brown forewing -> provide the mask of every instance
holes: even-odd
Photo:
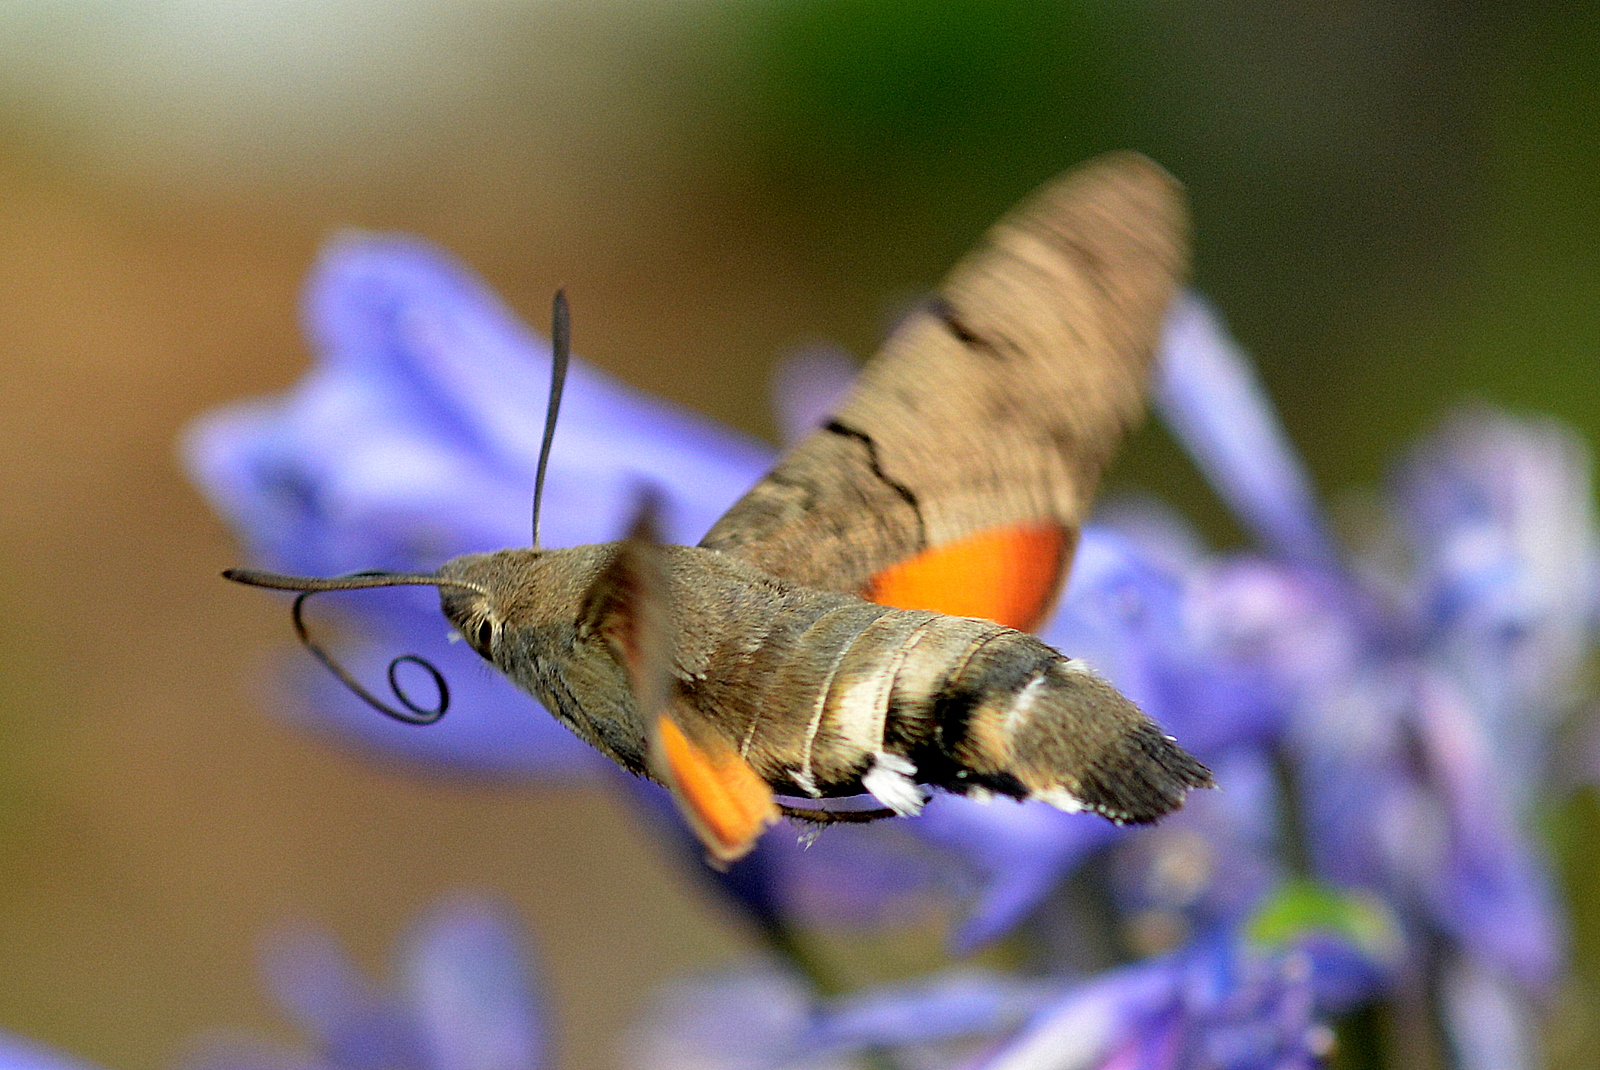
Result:
[[[1123,432],[1139,419],[1164,312],[1187,269],[1188,219],[1182,188],[1159,167],[1136,153],[1117,153],[1089,162],[1048,184],[989,231],[983,243],[948,275],[936,298],[906,320],[869,364],[830,423],[800,443],[714,526],[700,545],[733,554],[774,575],[822,590],[861,594],[879,572],[924,551],[1006,525],[1055,521],[1067,532],[1063,553],[1069,552],[1098,480]]]

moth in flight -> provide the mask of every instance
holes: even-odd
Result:
[[[1163,317],[1187,270],[1188,215],[1180,186],[1155,164],[1133,153],[1098,158],[1048,183],[999,222],[873,357],[831,419],[792,449],[692,547],[659,545],[648,504],[621,542],[556,549],[538,547],[538,503],[568,349],[565,300],[557,295],[554,384],[535,494],[535,546],[452,558],[433,573],[372,573],[318,580],[237,569],[224,574],[242,583],[301,592],[293,614],[302,642],[373,705],[406,721],[436,720],[448,700],[441,675],[438,707],[389,707],[361,687],[307,636],[300,608],[317,591],[406,584],[437,586],[444,615],[474,650],[593,746],[631,772],[664,782],[715,864],[738,860],[781,813],[817,823],[916,814],[932,787],[967,796],[1001,795],[1098,813],[1116,822],[1150,822],[1181,805],[1189,789],[1213,786],[1210,772],[1098,674],[1027,633],[1045,620],[1065,582],[1083,518],[1120,435],[1140,418]]]

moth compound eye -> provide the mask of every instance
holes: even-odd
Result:
[[[489,658],[491,645],[494,634],[494,624],[487,618],[480,621],[473,632],[472,644],[476,651],[485,658]]]

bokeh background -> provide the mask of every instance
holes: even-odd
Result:
[[[109,1070],[174,1068],[195,1037],[224,1026],[290,1039],[255,983],[260,934],[293,917],[328,922],[375,971],[407,918],[448,888],[495,887],[511,896],[539,942],[566,1068],[615,1066],[615,1040],[654,983],[744,953],[754,945],[600,788],[435,781],[334,749],[275,720],[266,662],[288,633],[282,603],[219,582],[236,550],[181,475],[173,444],[186,420],[219,401],[284,388],[309,361],[296,324],[298,287],[320,243],[343,226],[416,232],[449,246],[537,325],[556,286],[569,288],[580,354],[626,380],[756,434],[770,434],[765,385],[771,362],[797,345],[824,339],[865,355],[903,302],[926,288],[999,212],[1051,173],[1109,147],[1141,148],[1188,183],[1198,223],[1197,279],[1254,355],[1322,489],[1334,499],[1383,479],[1386,458],[1461,398],[1557,415],[1598,440],[1600,416],[1600,17],[1585,5],[1355,0],[1317,5],[1156,0],[435,0],[333,4],[296,0],[16,0],[0,7],[0,786],[0,1026],[62,1047]],[[1600,981],[1600,809],[1591,793],[1549,816],[1547,832],[1578,902],[1580,974]],[[1190,466],[1154,427],[1130,444],[1113,483],[1151,488],[1195,516],[1219,543],[1237,536]]]

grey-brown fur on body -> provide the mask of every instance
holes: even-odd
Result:
[[[781,795],[854,796],[883,754],[909,760],[912,780],[964,793],[980,790],[1095,810],[1116,820],[1147,821],[1178,806],[1188,788],[1209,784],[1209,774],[1108,684],[1031,636],[986,621],[887,608],[850,596],[799,587],[714,550],[662,546],[679,709],[735,744],[760,775]],[[476,649],[588,741],[634,773],[647,774],[648,728],[634,701],[628,673],[592,611],[593,590],[623,543],[551,551],[509,550],[454,559],[440,570],[441,577],[470,583],[487,594],[450,585],[440,588],[445,614]]]
[[[875,574],[924,550],[997,526],[1053,519],[1072,532],[1079,528],[1101,474],[1124,431],[1139,420],[1164,312],[1187,270],[1188,220],[1182,188],[1158,166],[1136,153],[1116,153],[1098,158],[1050,183],[998,223],[944,281],[937,299],[908,318],[868,365],[833,419],[782,457],[776,468],[713,526],[700,545],[729,552],[806,587],[860,594]]]

